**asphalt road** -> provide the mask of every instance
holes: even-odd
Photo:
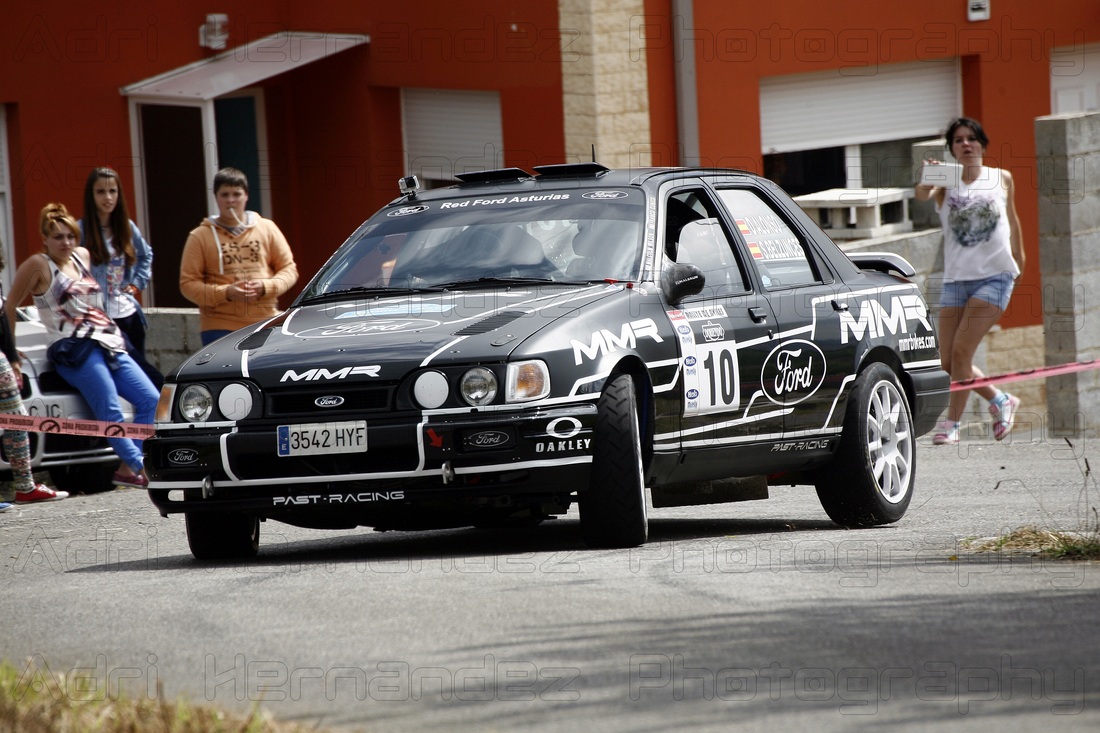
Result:
[[[131,694],[180,696],[244,711],[256,700],[279,718],[356,731],[628,731],[793,729],[1080,731],[1100,730],[1100,564],[972,552],[966,539],[996,536],[1025,525],[1080,530],[1100,501],[1089,463],[1100,466],[1100,443],[1018,442],[919,449],[917,494],[907,516],[895,526],[850,532],[830,524],[810,487],[774,487],[769,501],[653,511],[649,545],[634,550],[592,551],[582,546],[576,514],[532,530],[395,533],[309,531],[272,523],[261,525],[261,556],[249,564],[203,566],[191,560],[180,517],[160,518],[141,491],[125,490],[26,507],[0,516],[3,580],[0,655],[33,679],[31,661],[74,679],[59,693],[95,698],[125,685]]]

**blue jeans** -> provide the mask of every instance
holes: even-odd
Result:
[[[200,332],[201,342],[203,346],[207,345],[218,339],[230,334],[233,331],[227,330],[206,330]]]
[[[159,396],[153,385],[138,364],[127,354],[113,354],[113,364],[109,365],[105,349],[96,348],[82,365],[76,368],[55,364],[56,371],[70,384],[78,389],[92,410],[97,420],[118,423],[124,422],[119,396],[131,403],[135,411],[134,420],[136,424],[152,425]],[[108,438],[108,442],[117,455],[136,473],[143,469],[142,441],[128,438]]]

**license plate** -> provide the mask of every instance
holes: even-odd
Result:
[[[365,452],[367,448],[367,436],[366,421],[341,421],[341,422],[282,425],[277,427],[277,454],[281,457],[353,452]]]

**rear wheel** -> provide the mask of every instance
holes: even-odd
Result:
[[[253,557],[257,554],[259,545],[259,518],[253,515],[234,513],[214,513],[201,512],[185,514],[186,530],[189,546],[194,557],[200,560],[214,560],[241,559]]]
[[[870,366],[857,378],[847,408],[841,445],[832,463],[820,472],[816,485],[819,498],[829,518],[839,524],[851,527],[864,527],[892,523],[902,518],[911,500],[915,477],[915,439],[908,401],[893,371],[881,362]]]
[[[586,544],[593,547],[631,547],[644,544],[649,534],[643,471],[643,461],[637,404],[633,379],[625,373],[612,379],[599,399],[590,485],[580,497],[580,515],[582,534]]]

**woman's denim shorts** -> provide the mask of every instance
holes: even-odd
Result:
[[[964,307],[969,299],[977,298],[997,306],[1002,312],[1007,308],[1014,288],[1015,277],[1008,271],[992,277],[976,280],[945,280],[943,284],[943,291],[941,299],[941,306],[947,308]]]

